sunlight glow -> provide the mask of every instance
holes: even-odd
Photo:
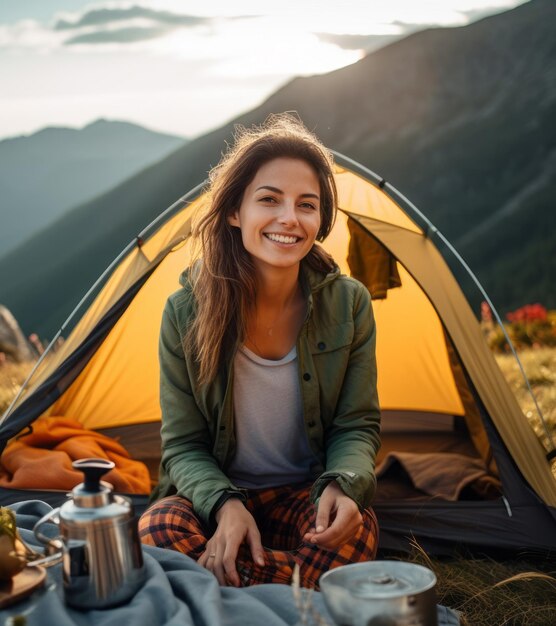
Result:
[[[264,17],[251,20],[238,20],[219,30],[216,36],[207,36],[204,32],[190,33],[187,38],[176,32],[153,44],[159,51],[166,49],[166,53],[172,53],[183,58],[202,58],[214,61],[207,70],[212,76],[225,75],[229,77],[245,77],[263,75],[302,75],[326,72],[353,63],[362,57],[362,52],[357,50],[345,50],[335,45],[321,42],[316,35],[303,29],[301,25],[289,26],[287,19]]]
[[[463,26],[478,17],[522,4],[524,0],[379,0],[307,0],[287,1],[233,0],[206,0],[196,4],[173,0],[63,0],[65,11],[55,11],[48,18],[23,8],[11,10],[12,19],[3,19],[0,8],[0,52],[7,60],[0,68],[3,97],[0,136],[32,131],[50,123],[85,123],[99,116],[123,118],[186,135],[198,134],[263,101],[270,93],[294,77],[329,72],[351,64],[389,42],[427,26]],[[66,28],[55,28],[60,20],[67,22]],[[119,9],[111,16],[110,9]]]

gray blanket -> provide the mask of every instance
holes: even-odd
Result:
[[[27,626],[121,626],[129,624],[136,626],[286,626],[300,623],[290,587],[283,585],[262,585],[246,588],[220,587],[213,575],[185,555],[169,550],[143,546],[147,582],[128,604],[114,609],[81,612],[68,607],[64,604],[60,564],[49,568],[46,585],[28,598],[0,612],[0,625],[6,625],[8,616],[25,615]],[[37,500],[18,503],[10,507],[16,511],[18,525],[23,539],[33,546],[38,546],[31,530],[35,522],[52,508],[45,503]],[[456,613],[439,605],[438,610],[439,626],[456,626],[460,623]],[[332,624],[332,620],[326,610],[321,594],[314,592],[312,596],[312,606]],[[51,534],[56,534],[54,526]]]

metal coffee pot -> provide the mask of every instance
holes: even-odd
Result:
[[[70,499],[60,507],[51,511],[35,524],[34,533],[38,540],[45,544],[47,552],[62,550],[64,594],[67,605],[81,609],[102,609],[124,603],[134,595],[145,580],[142,552],[131,502],[128,497],[112,494],[112,486],[99,478],[116,466],[112,461],[91,458],[75,461],[72,466],[84,473],[85,481],[76,486],[69,495]],[[54,539],[48,537],[40,530],[46,522],[53,522],[59,526],[60,536]]]

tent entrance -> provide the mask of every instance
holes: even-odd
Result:
[[[381,428],[382,445],[377,458],[377,491],[374,503],[398,501],[420,501],[443,500],[447,502],[489,500],[498,498],[503,494],[499,477],[491,472],[476,448],[468,430],[465,419],[460,416],[424,414],[390,411],[383,411]]]

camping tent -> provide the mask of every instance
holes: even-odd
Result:
[[[412,537],[430,552],[450,552],[457,544],[481,548],[548,550],[556,548],[556,482],[544,449],[525,418],[485,342],[478,323],[450,270],[433,242],[435,230],[411,204],[384,180],[338,154],[335,175],[339,193],[339,212],[333,231],[324,244],[344,271],[364,281],[375,296],[380,401],[383,414],[381,472],[374,506],[381,526],[381,546],[402,549]],[[23,392],[4,417],[0,432],[4,444],[40,417],[69,415],[85,427],[117,438],[135,459],[145,462],[155,480],[159,456],[159,425],[157,341],[162,309],[167,296],[179,287],[178,276],[192,260],[191,221],[207,200],[201,184],[167,210],[130,243],[93,288],[95,297],[61,348],[39,365]],[[64,498],[64,493],[40,491],[6,491],[1,494],[3,504],[33,496],[53,502]],[[135,503],[144,506],[147,496],[134,496]]]

